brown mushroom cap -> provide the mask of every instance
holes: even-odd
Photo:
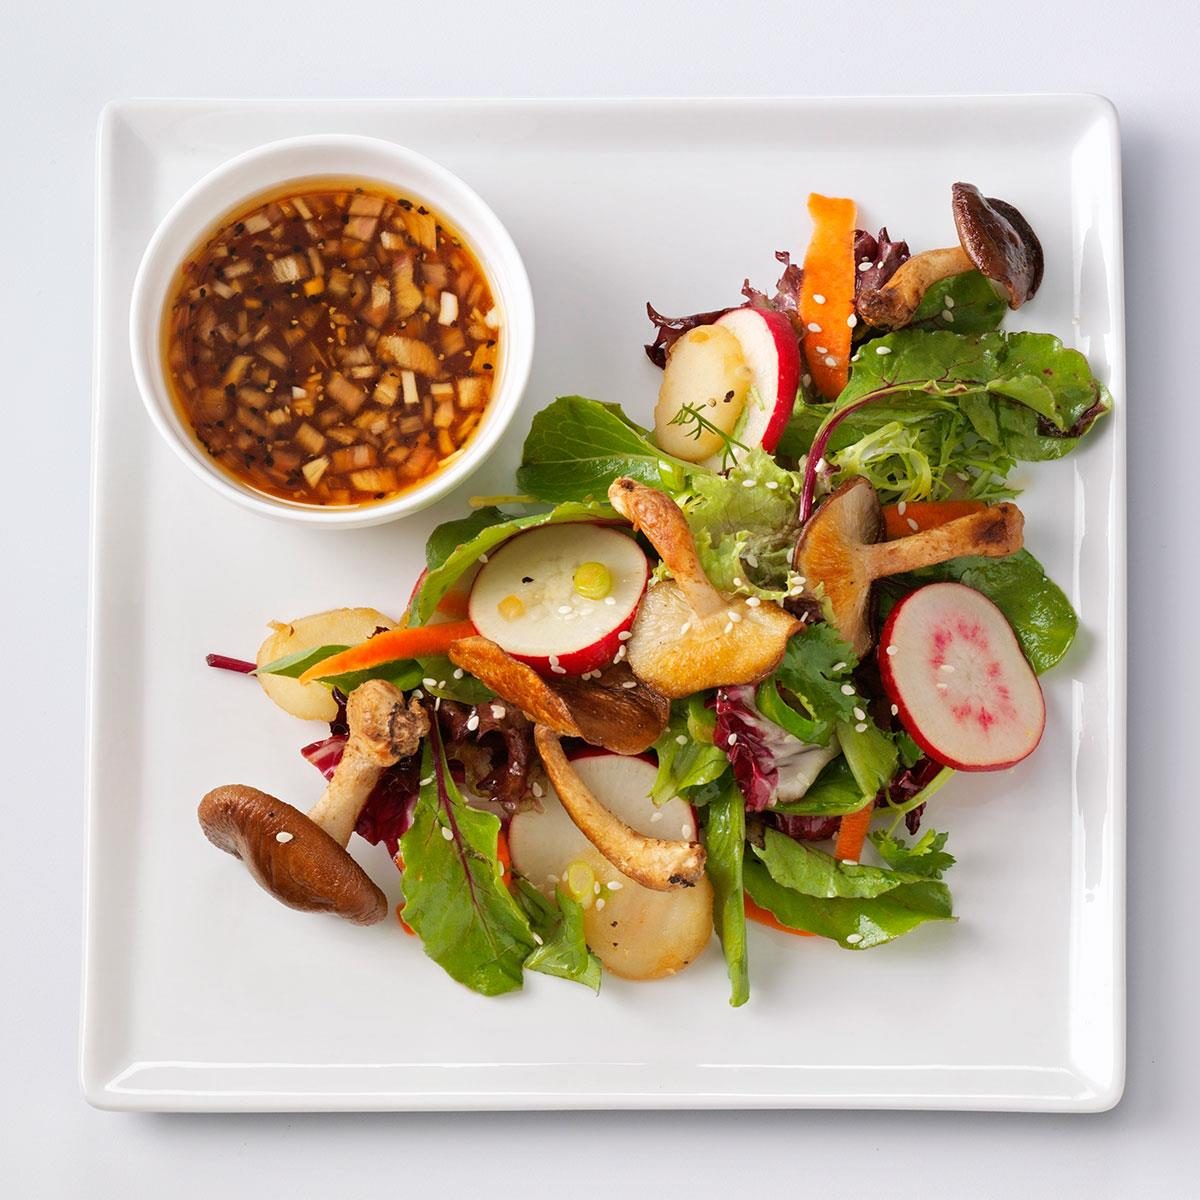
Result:
[[[861,659],[872,643],[868,617],[871,584],[879,578],[906,573],[963,556],[1003,557],[1020,549],[1023,542],[1023,517],[1017,506],[1007,503],[990,506],[935,528],[883,543],[884,521],[876,490],[866,478],[854,477],[836,489],[804,526],[793,557],[794,567],[805,579],[806,593],[825,597],[833,624]]]
[[[358,924],[374,924],[384,919],[388,910],[387,897],[350,855],[320,827],[288,803],[246,785],[227,785],[208,792],[199,805],[198,816],[204,833],[213,844],[242,860],[256,881],[285,905],[298,910],[329,912]]]
[[[635,676],[626,662],[609,666],[595,679],[566,676],[546,678],[512,657],[491,640],[478,636],[455,641],[447,653],[454,664],[468,671],[506,701],[517,706],[537,722],[565,735],[579,737],[620,754],[638,754],[652,746],[667,726],[670,710],[669,701]]]
[[[985,198],[975,185],[959,182],[952,186],[952,211],[961,246],[980,272],[1004,290],[1011,308],[1017,309],[1037,292],[1043,278],[1044,256],[1040,242],[1029,223],[1014,206],[996,198]]]

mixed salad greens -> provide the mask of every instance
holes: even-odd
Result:
[[[749,998],[747,920],[864,951],[953,915],[947,833],[924,825],[928,804],[956,771],[1007,768],[1037,747],[1045,716],[1036,677],[1062,661],[1077,631],[1073,607],[1024,545],[1013,467],[1070,454],[1111,404],[1083,357],[1049,334],[1000,331],[1002,316],[1037,292],[1043,251],[1019,211],[959,183],[952,193],[959,248],[911,255],[905,243],[857,230],[851,201],[813,196],[814,238],[802,268],[780,253],[783,272],[773,297],[745,285],[743,305],[672,319],[648,308],[656,334],[646,353],[664,372],[652,431],[611,403],[567,395],[534,416],[511,497],[491,498],[429,535],[426,566],[398,623],[370,609],[339,610],[279,626],[251,665],[273,700],[300,716],[330,720],[330,734],[302,751],[332,782],[308,817],[239,784],[209,794],[200,815],[209,838],[246,860],[258,880],[294,907],[327,909],[366,923],[384,916],[383,896],[343,851],[350,830],[389,849],[403,873],[402,923],[451,977],[488,996],[520,988],[527,970],[599,987],[602,966],[630,978],[659,978],[688,966],[716,930],[724,952],[735,1006]]]

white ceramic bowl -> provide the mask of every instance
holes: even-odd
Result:
[[[488,457],[516,411],[528,378],[534,343],[534,309],[528,277],[513,240],[494,213],[471,188],[446,169],[414,151],[381,139],[346,135],[318,135],[273,142],[234,157],[199,181],[171,208],[148,244],[134,283],[130,319],[131,354],[135,376],[146,410],[158,431],[190,470],[227,498],[256,513],[314,526],[350,528],[379,524],[424,508],[461,483]],[[375,181],[430,206],[464,238],[484,268],[501,315],[501,353],[491,401],[475,433],[457,457],[417,485],[388,500],[360,506],[320,507],[274,498],[244,486],[214,465],[180,416],[170,394],[160,349],[165,306],[184,258],[219,220],[261,192],[316,177],[355,177]]]

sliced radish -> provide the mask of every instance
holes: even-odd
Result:
[[[716,324],[692,328],[672,345],[664,370],[654,417],[656,441],[665,452],[686,461],[699,463],[714,455],[720,455],[727,435],[732,435],[744,411],[753,376],[739,340],[732,331]],[[685,413],[685,407],[695,410],[716,432]]]
[[[774,452],[793,410],[799,382],[800,366],[799,344],[794,329],[786,316],[773,310],[744,307],[730,310],[717,320],[716,326],[728,330],[736,337],[752,376],[752,388],[732,433],[734,440],[748,449],[760,447],[768,452]],[[716,470],[727,464],[719,453],[705,464]],[[734,447],[734,457],[743,456],[746,452]]]
[[[1037,747],[1045,726],[1045,705],[1040,685],[1003,613],[984,595],[959,583],[945,582],[922,587],[901,600],[892,611],[881,636],[878,658],[884,687],[908,733],[932,759],[962,771],[998,770],[1022,761]]]
[[[551,789],[541,799],[542,811],[525,811],[513,817],[508,834],[513,869],[549,896],[562,883],[583,902],[585,938],[607,969],[629,979],[653,979],[676,973],[695,959],[705,946],[712,931],[712,890],[706,876],[695,887],[664,892],[647,889],[617,871],[579,831]],[[648,796],[656,778],[656,767],[645,758],[590,751],[576,757],[571,764],[594,796],[636,831],[662,839],[686,841],[695,839],[696,816],[689,805],[678,797],[657,808]]]
[[[631,536],[612,528],[586,522],[542,527],[525,532],[505,543],[479,571],[469,598],[468,611],[479,632],[514,657],[542,673],[577,675],[605,666],[616,659],[626,638],[621,637],[631,626],[648,579],[649,565],[645,555]]]

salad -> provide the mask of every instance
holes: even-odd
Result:
[[[959,773],[1011,768],[1036,750],[1047,719],[1039,681],[1071,648],[1078,618],[1029,548],[1011,477],[1014,466],[1070,454],[1112,404],[1083,357],[1050,334],[1002,331],[1003,314],[1035,296],[1043,275],[1043,247],[1019,210],[962,182],[951,188],[956,246],[911,253],[905,242],[859,229],[851,199],[810,196],[814,233],[801,265],[780,251],[782,274],[772,295],[745,284],[735,306],[672,319],[647,306],[654,333],[645,353],[662,372],[651,429],[611,402],[561,396],[533,417],[512,496],[473,499],[471,511],[431,532],[423,570],[401,615],[350,607],[276,624],[253,663],[210,655],[210,665],[254,674],[270,699],[299,718],[329,722],[329,733],[300,751],[329,782],[308,813],[245,784],[215,788],[199,804],[202,829],[283,903],[371,924],[389,917],[389,900],[346,850],[352,835],[386,846],[402,874],[399,923],[452,978],[487,996],[519,989],[528,970],[599,988],[603,970],[641,981],[672,975],[694,962],[717,934],[737,1006],[750,996],[748,922],[865,951],[953,916],[948,831],[931,827],[934,797]]]

